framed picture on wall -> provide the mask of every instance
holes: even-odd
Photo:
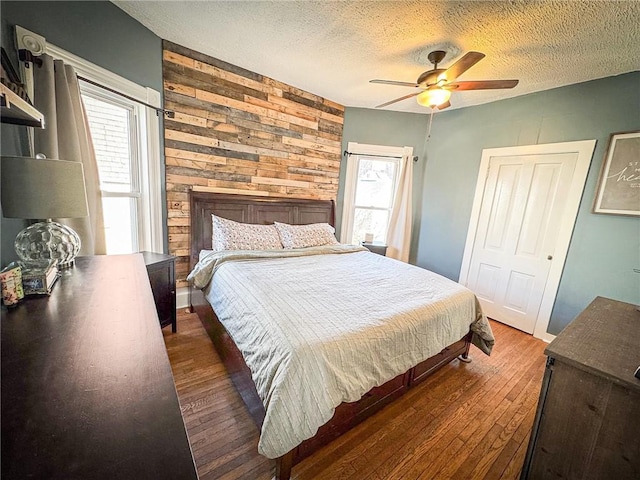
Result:
[[[601,170],[593,208],[594,213],[614,214],[640,216],[640,131],[635,132],[615,133],[611,135]]]

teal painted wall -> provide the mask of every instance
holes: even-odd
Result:
[[[423,154],[429,117],[424,115],[358,108],[346,108],[343,133],[342,150],[345,151],[349,142],[402,147],[407,146],[413,147],[414,155],[419,157],[414,166],[413,198],[414,212],[414,225],[420,223],[420,207],[422,200],[422,181],[425,165]],[[339,234],[341,224],[346,166],[347,160],[344,156],[341,164],[338,196],[336,204],[336,227]],[[410,262],[415,263],[419,230],[414,228],[412,236]]]
[[[162,47],[160,38],[126,13],[108,1],[4,1],[0,2],[4,46],[5,38],[14,37],[13,26],[18,25],[43,36],[51,43],[136,83],[162,92]]]
[[[548,331],[556,335],[598,295],[640,304],[640,275],[633,272],[633,268],[640,268],[640,218],[595,214],[591,213],[598,178],[610,134],[614,132],[640,130],[640,71],[628,74],[592,81],[483,105],[445,112],[434,120],[432,138],[426,149],[427,164],[424,178],[417,264],[456,280],[459,275],[482,150],[487,148],[593,139],[597,141]]]
[[[51,43],[134,82],[154,89],[162,93],[162,40],[137,21],[108,1],[94,1],[20,2],[3,0],[0,4],[1,31],[2,47],[8,52],[17,70],[18,66],[14,26],[19,25],[43,36]],[[1,151],[3,155],[29,155],[26,139],[26,128],[2,124],[2,144]],[[13,239],[25,223],[20,220],[2,218],[0,261],[4,265],[15,258]],[[164,213],[166,219],[166,206],[164,184],[162,180]],[[164,233],[166,250],[166,224]]]
[[[482,151],[487,148],[596,139],[596,145],[559,288],[548,329],[549,333],[557,334],[598,295],[633,303],[640,303],[640,275],[633,272],[633,268],[640,268],[640,218],[611,215],[597,215],[590,212],[610,133],[640,130],[640,72],[634,72],[501,101],[442,113],[434,122],[431,140],[426,149],[427,164],[424,179],[420,229],[416,264],[456,280],[459,276]]]
[[[610,134],[614,132],[640,130],[640,72],[633,72],[482,105],[442,112],[435,117],[430,141],[419,155],[421,168],[416,170],[416,181],[422,185],[414,224],[413,263],[458,281],[482,151],[487,148],[596,139],[596,146],[548,331],[556,335],[597,295],[640,304],[640,274],[634,273],[633,268],[640,268],[640,218],[592,214],[591,210],[598,178]],[[391,113],[347,108],[345,114],[344,141],[356,141],[364,143],[401,144],[409,133],[401,130],[411,124],[413,144],[419,144],[419,134],[424,137],[428,116],[424,114],[421,122],[414,114]],[[401,128],[389,129],[390,119]]]

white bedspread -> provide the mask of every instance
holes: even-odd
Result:
[[[493,342],[493,335],[473,293],[461,285],[429,271],[364,251],[360,247],[334,246],[302,250],[300,257],[289,252],[220,252],[201,255],[201,261],[189,277],[200,288],[204,287],[207,298],[244,356],[266,411],[258,448],[259,452],[269,458],[279,457],[314,435],[319,427],[331,419],[336,406],[343,402],[357,401],[370,389],[386,382],[463,337],[471,328],[474,332],[474,343],[489,355]],[[207,278],[212,272],[211,284]]]

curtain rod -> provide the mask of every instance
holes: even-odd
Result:
[[[175,118],[175,112],[170,110],[163,109],[163,108],[154,106],[150,104],[146,103],[128,95],[106,86],[86,78],[78,75],[78,79],[120,96],[130,100],[138,103],[142,105],[155,110],[157,114],[163,113],[167,118]]]
[[[125,98],[152,109],[155,110],[158,115],[161,113],[168,118],[175,118],[175,112],[158,107],[155,106],[142,101],[116,90],[84,77],[80,75],[76,75],[78,79]],[[35,56],[28,50],[24,49],[19,49],[19,61],[30,62],[39,67],[41,67],[43,63],[39,57]]]
[[[401,158],[401,156],[377,155],[378,154],[372,155],[367,155],[372,157],[387,158]],[[343,151],[343,156],[360,155],[365,155],[363,154],[356,154],[352,152],[349,152],[346,150]],[[418,156],[413,156],[413,161],[416,162],[418,161]]]

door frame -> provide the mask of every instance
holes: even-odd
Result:
[[[596,139],[580,141],[484,149],[483,149],[469,225],[459,279],[461,284],[467,285],[474,243],[476,238],[481,206],[485,190],[491,159],[495,157],[534,155],[577,153],[577,159],[574,173],[567,197],[567,202],[560,226],[556,246],[536,321],[533,336],[548,342],[552,341],[555,336],[546,332],[547,330],[567,255],[584,188],[595,147]]]

